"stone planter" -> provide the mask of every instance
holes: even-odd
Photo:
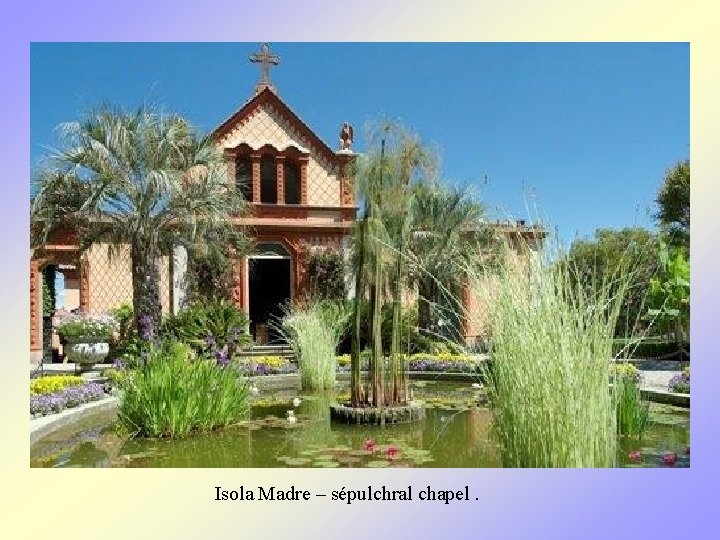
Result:
[[[415,402],[411,402],[404,406],[396,406],[379,408],[369,407],[352,407],[347,403],[331,405],[331,420],[348,424],[367,425],[380,425],[402,423],[406,423],[423,420],[425,417],[425,406],[421,403]]]
[[[76,338],[68,340],[65,349],[67,358],[78,366],[81,371],[87,371],[94,365],[103,361],[108,356],[110,349],[108,338],[100,337],[90,337],[86,338]]]

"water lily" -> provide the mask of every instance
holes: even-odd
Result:
[[[482,385],[479,383],[472,383],[472,388],[476,388],[477,389],[482,388]]]
[[[300,403],[301,405],[301,400],[299,397],[295,397],[292,401],[292,405],[295,407],[299,407]]]
[[[386,453],[388,458],[391,459],[396,459],[398,456],[400,452],[399,448],[396,447],[392,445],[387,448]]]
[[[287,414],[287,421],[292,424],[296,423],[297,422],[297,418],[295,417],[294,412],[293,410],[288,410],[286,414]]]
[[[250,388],[250,392],[255,395],[257,395],[259,392],[259,390],[257,386],[253,386]]]
[[[632,461],[641,461],[642,459],[642,455],[640,451],[638,450],[633,450],[628,454],[628,458]]]
[[[370,439],[368,439],[363,442],[363,449],[367,451],[374,452],[376,444],[374,440]]]
[[[676,462],[678,457],[676,453],[672,452],[668,452],[663,455],[662,460],[665,465],[674,465]]]

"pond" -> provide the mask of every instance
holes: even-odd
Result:
[[[88,418],[70,428],[58,431],[34,444],[31,449],[31,467],[501,467],[499,451],[489,435],[491,416],[483,401],[483,393],[468,383],[412,381],[414,398],[425,401],[428,408],[425,420],[417,423],[391,426],[350,426],[331,423],[329,416],[330,395],[301,395],[300,406],[293,406],[292,401],[299,393],[291,388],[260,395],[254,402],[249,418],[240,424],[217,432],[196,435],[182,440],[137,440],[128,438],[118,427],[115,413],[99,414]],[[651,408],[651,423],[641,442],[621,440],[618,452],[621,466],[664,467],[662,457],[667,451],[679,455],[675,467],[689,466],[689,410],[653,404]],[[640,450],[643,459],[630,460],[629,453]],[[295,422],[287,421],[287,412],[294,409]],[[341,385],[337,392],[348,392]]]

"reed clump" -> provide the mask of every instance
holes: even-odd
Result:
[[[613,350],[613,334],[627,285],[627,275],[622,272],[591,277],[592,283],[577,283],[572,265],[564,258],[550,261],[523,242],[507,247],[503,262],[494,269],[494,279],[488,279],[485,270],[469,268],[470,280],[492,337],[492,360],[487,373],[487,390],[494,417],[494,433],[501,447],[504,465],[510,467],[608,467],[616,465],[617,445],[616,389],[609,389],[609,371]]]

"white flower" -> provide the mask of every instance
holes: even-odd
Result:
[[[292,401],[292,405],[295,407],[299,407],[300,403],[301,405],[301,400],[299,397],[295,397]]]
[[[482,388],[482,385],[478,383],[472,383],[472,388]]]
[[[259,392],[259,390],[257,386],[252,386],[250,389],[251,393],[255,395],[257,395]]]

